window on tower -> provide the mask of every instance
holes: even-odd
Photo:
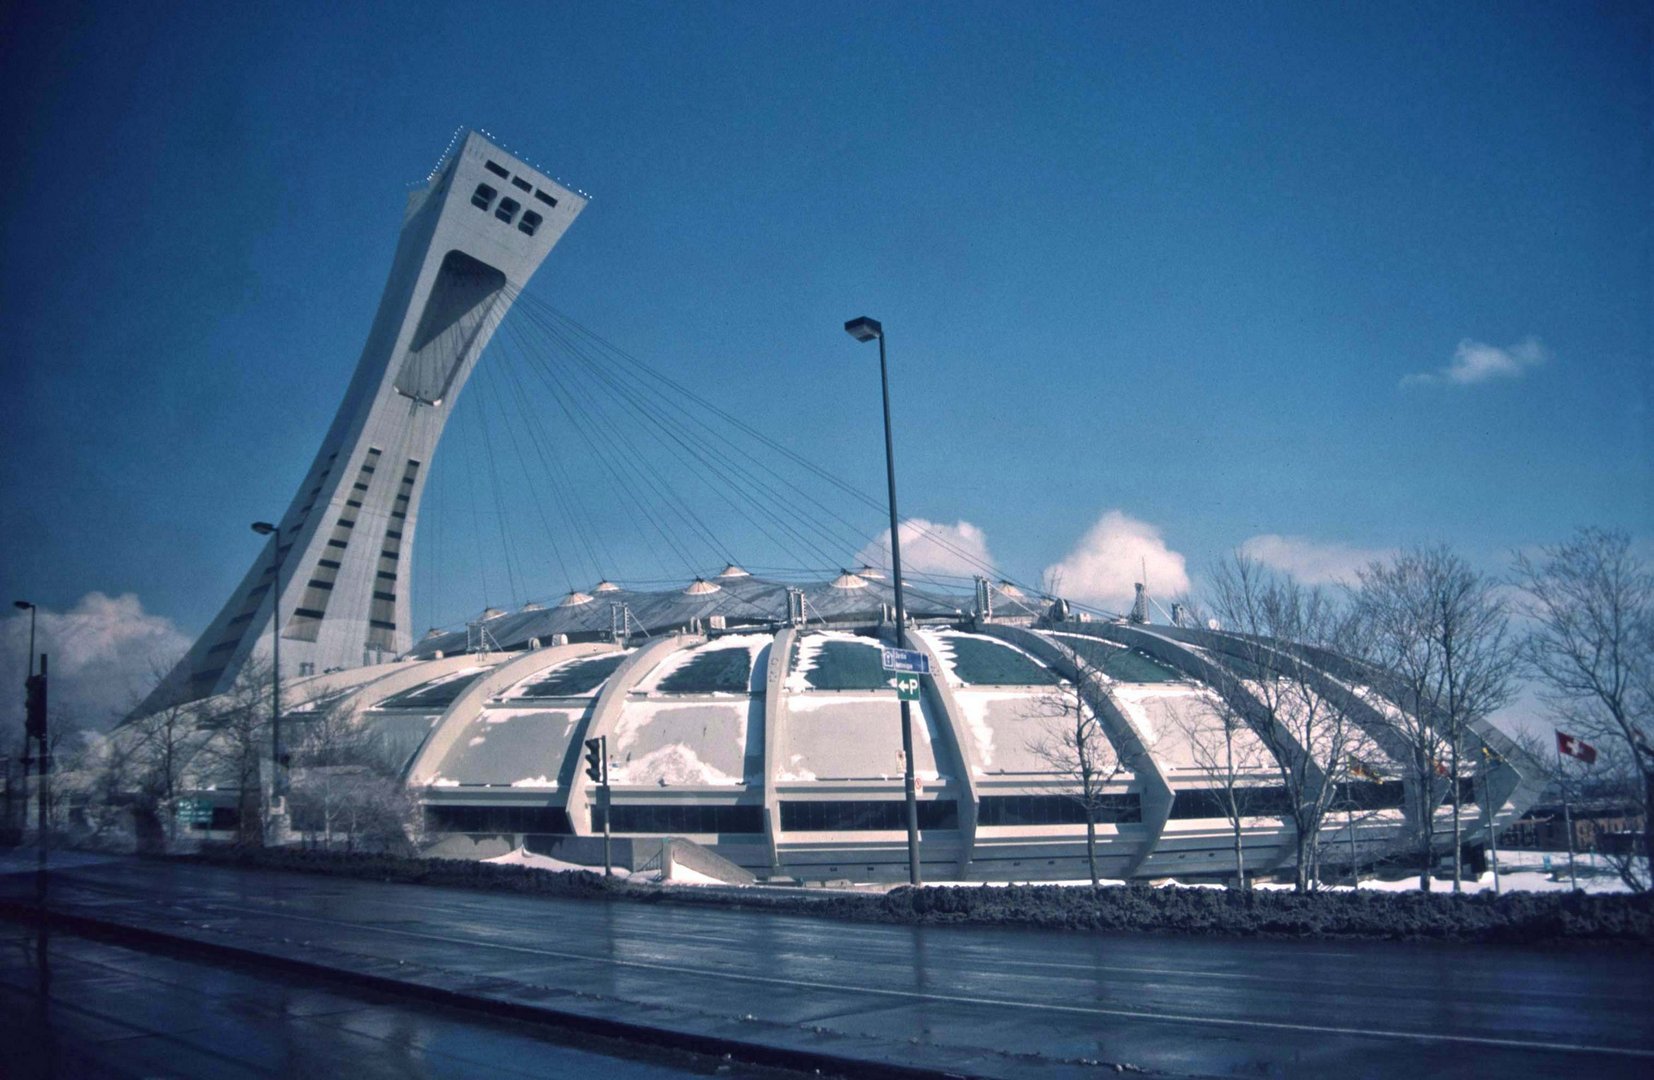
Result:
[[[487,184],[478,184],[471,200],[474,206],[487,211],[498,194],[496,189]]]
[[[511,222],[520,208],[520,204],[514,199],[508,197],[501,199],[494,215],[502,221]]]
[[[525,211],[518,225],[519,230],[530,236],[534,235],[538,227],[542,223],[543,219],[541,215],[533,211]]]

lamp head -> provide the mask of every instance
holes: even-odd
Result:
[[[877,320],[864,316],[847,321],[844,325],[845,330],[858,341],[865,342],[882,337],[882,325]]]
[[[14,607],[20,610],[33,610],[35,607],[34,603],[24,600],[14,600]]]
[[[268,522],[259,521],[251,524],[252,530],[261,535],[271,535],[277,531],[276,526]]]

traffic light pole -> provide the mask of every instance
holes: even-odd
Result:
[[[37,714],[29,717],[37,739],[37,809],[38,831],[37,893],[42,909],[45,909],[50,841],[49,822],[49,802],[50,798],[48,749],[49,739],[47,713],[48,657],[43,652],[39,658],[39,673],[30,677],[36,680],[38,699],[30,702],[30,711]]]
[[[608,757],[606,748],[607,736],[599,736],[585,740],[586,758],[586,773],[596,786],[598,805],[601,811],[602,823],[604,872],[606,878],[612,876],[610,815],[611,809]]]
[[[611,844],[611,831],[610,816],[612,803],[609,786],[606,780],[599,789],[601,803],[603,810],[603,848],[604,870],[605,877],[612,877]]]

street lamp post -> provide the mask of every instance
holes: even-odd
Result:
[[[271,806],[272,827],[275,823],[276,808],[286,793],[286,782],[281,731],[281,687],[280,642],[282,634],[279,609],[281,590],[280,570],[282,559],[279,527],[268,522],[259,521],[251,524],[253,532],[273,538],[272,551],[273,588],[272,601],[272,732],[271,741],[272,755]]]
[[[16,600],[13,607],[30,612],[30,622],[26,713],[28,730],[37,740],[37,787],[36,796],[38,827],[38,837],[36,886],[40,907],[44,910],[45,904],[49,854],[49,804],[48,755],[49,739],[45,721],[45,658],[41,657],[38,681],[35,668],[35,657],[37,606],[30,601]],[[24,746],[24,779],[27,780],[27,735]],[[25,803],[25,824],[27,808]]]
[[[879,321],[863,316],[844,323],[845,330],[860,343],[877,338],[879,346],[888,491],[888,498],[897,646],[906,649],[904,590],[900,556],[897,502],[885,334]],[[901,731],[904,762],[904,791],[906,807],[907,837],[910,883],[916,887],[921,883],[911,703],[905,699],[900,701]]]

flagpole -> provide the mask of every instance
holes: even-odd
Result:
[[[1492,867],[1495,896],[1499,895],[1501,886],[1498,862],[1498,853],[1496,835],[1496,813],[1491,800],[1487,779],[1491,770],[1487,749],[1484,745],[1483,750],[1484,771],[1481,794],[1488,818],[1487,831],[1487,842],[1491,867]]]
[[[1347,827],[1351,857],[1352,889],[1359,891],[1359,864],[1357,858],[1357,851],[1353,817],[1354,801],[1352,797],[1347,803]]]
[[[1569,804],[1565,767],[1562,758],[1561,745],[1558,741],[1556,752],[1558,768],[1561,785],[1569,861],[1569,873],[1571,889],[1578,890],[1575,868],[1575,855],[1574,834],[1571,821],[1571,810]]]

